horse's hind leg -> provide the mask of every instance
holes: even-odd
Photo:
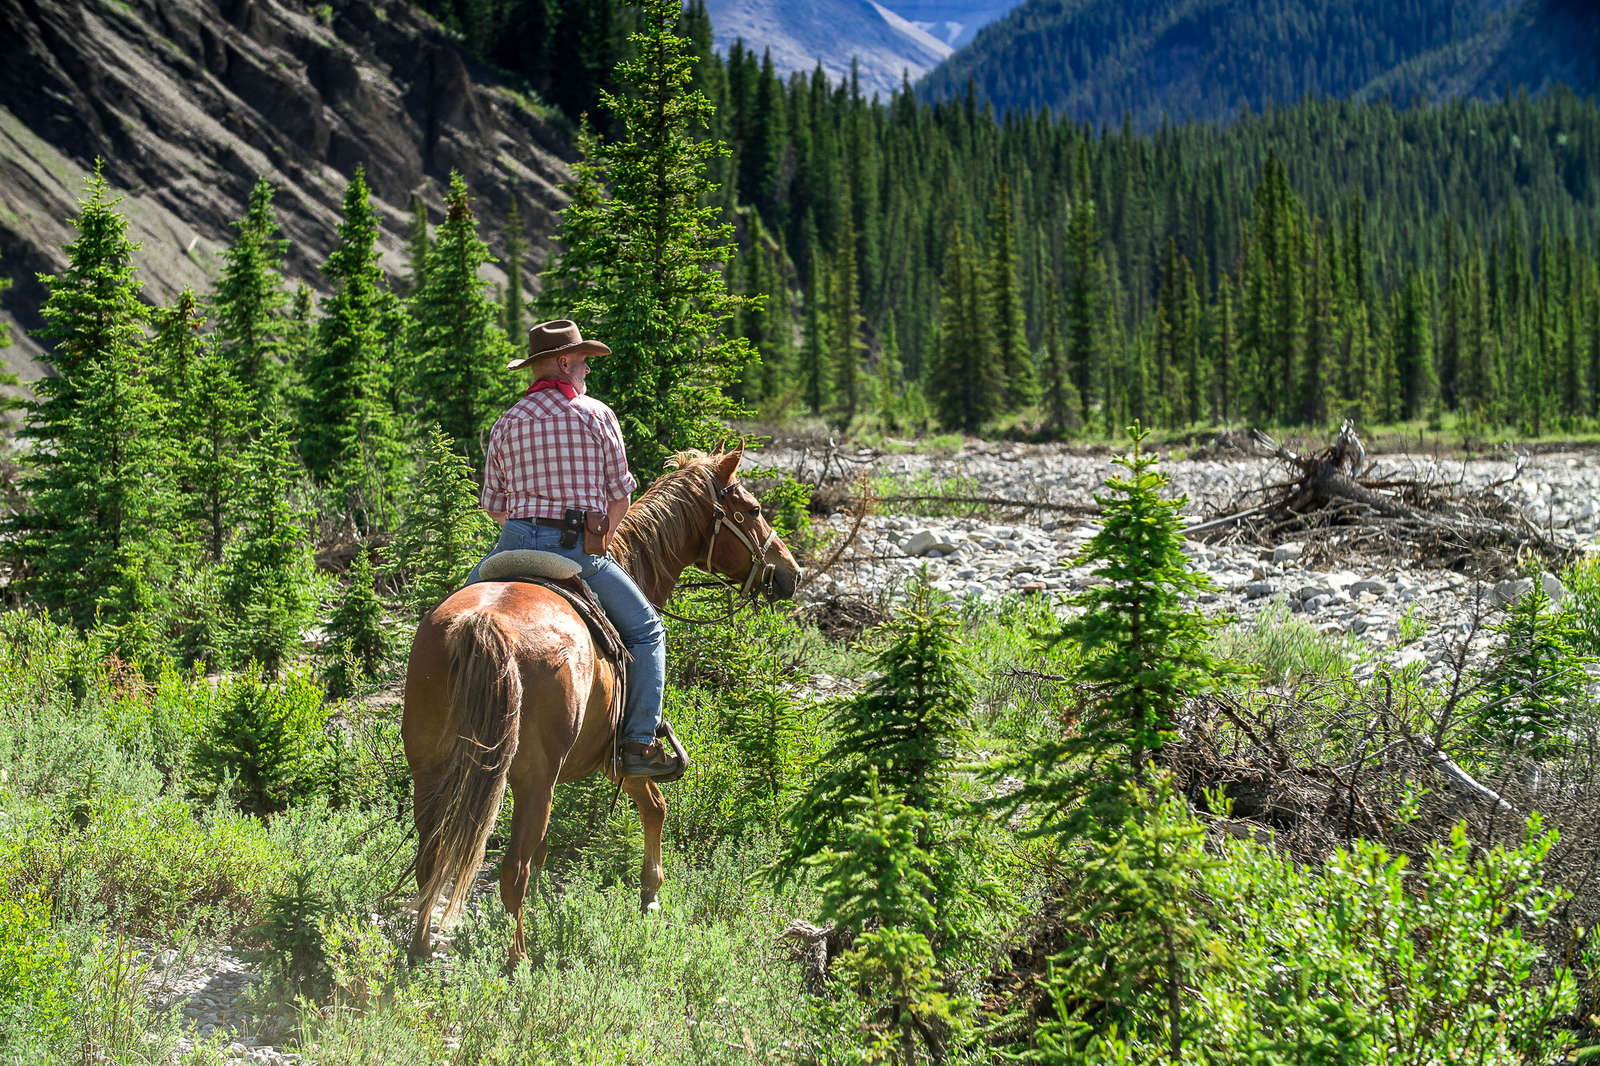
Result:
[[[630,777],[625,779],[623,787],[635,804],[640,814],[644,840],[644,852],[640,876],[641,910],[646,913],[659,908],[657,897],[664,878],[661,847],[666,804],[659,787],[647,778]]]
[[[433,795],[438,775],[418,770],[414,776],[414,801],[413,810],[418,842],[418,851],[415,870],[419,889],[416,924],[408,955],[412,962],[424,961],[431,952],[431,923],[435,900],[422,898],[420,894],[431,880],[436,851],[430,844],[439,829],[439,817]]]
[[[512,783],[514,805],[510,840],[501,867],[500,886],[502,902],[517,923],[507,963],[508,970],[515,967],[526,955],[523,908],[532,869],[538,866],[541,876],[546,854],[546,840],[557,773],[553,767],[529,780],[520,780],[514,771]]]

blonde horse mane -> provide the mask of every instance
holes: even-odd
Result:
[[[721,457],[693,449],[682,451],[666,460],[666,470],[631,507],[618,526],[612,545],[612,554],[618,564],[645,590],[671,588],[677,576],[670,566],[690,557],[695,547],[693,542],[709,534],[712,506],[715,495],[714,462]]]

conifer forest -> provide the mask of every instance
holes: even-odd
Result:
[[[1340,34],[1291,78],[1263,36],[1241,41],[1229,70],[1261,71],[1262,95],[1198,97],[1205,121],[1167,119],[1140,69],[1090,85],[1094,57],[1147,22],[1081,11],[1073,93],[1048,97],[1022,44],[980,95],[962,55],[885,100],[739,41],[718,52],[704,0],[421,0],[473,69],[538,107],[570,150],[553,232],[535,233],[516,198],[503,228],[483,226],[464,174],[412,202],[404,271],[386,271],[368,170],[347,168],[335,240],[314,285],[293,279],[273,182],[259,177],[204,288],[152,299],[114,168],[95,163],[38,310],[45,372],[0,383],[0,1063],[610,1064],[1551,1064],[1600,1060],[1600,104],[1559,82],[1489,96],[1351,94],[1389,68],[1418,85],[1442,3],[1349,4]],[[501,904],[515,802],[500,806],[459,919],[413,959],[418,802],[401,731],[411,639],[497,540],[480,500],[490,429],[530,382],[513,370],[534,323],[560,317],[613,350],[593,361],[587,390],[613,408],[640,489],[701,453],[743,446],[742,481],[803,569],[794,599],[745,606],[691,572],[668,604],[665,714],[694,762],[665,794],[661,907],[640,912],[641,817],[602,774],[561,784],[520,919]],[[1020,40],[1066,8],[1029,0],[1006,26]],[[326,28],[350,5],[285,3]]]

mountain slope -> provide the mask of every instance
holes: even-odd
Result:
[[[399,273],[411,195],[421,194],[438,221],[448,170],[461,169],[473,194],[484,236],[497,249],[513,193],[519,198],[535,250],[553,229],[571,149],[562,130],[509,92],[477,79],[450,37],[407,4],[359,0],[316,8],[286,0],[138,0],[95,3],[0,0],[0,149],[0,274],[16,281],[0,306],[19,344],[0,353],[28,381],[40,375],[38,343],[30,337],[44,293],[34,273],[60,270],[86,177],[98,157],[142,248],[135,260],[147,300],[163,303],[183,287],[208,288],[258,173],[277,185],[276,207],[291,250],[285,272],[320,288],[319,266],[334,242],[343,188],[356,165],[364,165],[383,230],[379,240],[387,271]]]
[[[707,5],[718,50],[724,52],[737,39],[758,55],[769,49],[776,69],[783,74],[812,71],[819,61],[832,81],[842,81],[850,76],[852,56],[858,60],[862,92],[869,96],[875,92],[885,97],[901,86],[903,74],[914,80],[951,54],[952,48],[871,0],[808,0],[802,4],[783,0],[708,0]]]
[[[1119,123],[1127,113],[1137,129],[1150,129],[1167,120],[1232,118],[1242,111],[1295,102],[1306,95],[1350,96],[1403,64],[1473,38],[1493,23],[1508,0],[1177,0],[1125,5],[1118,0],[1031,0],[979,33],[974,41],[924,78],[918,88],[938,99],[962,93],[971,79],[979,95],[1000,110],[1048,108],[1061,115],[1098,124]]]
[[[1375,79],[1357,98],[1438,99],[1460,96],[1498,96],[1521,85],[1535,94],[1562,83],[1585,95],[1600,90],[1600,12],[1590,0],[1531,0],[1516,8],[1503,11],[1475,36],[1422,55]]]

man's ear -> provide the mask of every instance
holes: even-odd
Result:
[[[726,487],[731,484],[737,473],[742,458],[743,450],[742,444],[737,450],[717,456],[714,467],[716,484],[720,487]]]

